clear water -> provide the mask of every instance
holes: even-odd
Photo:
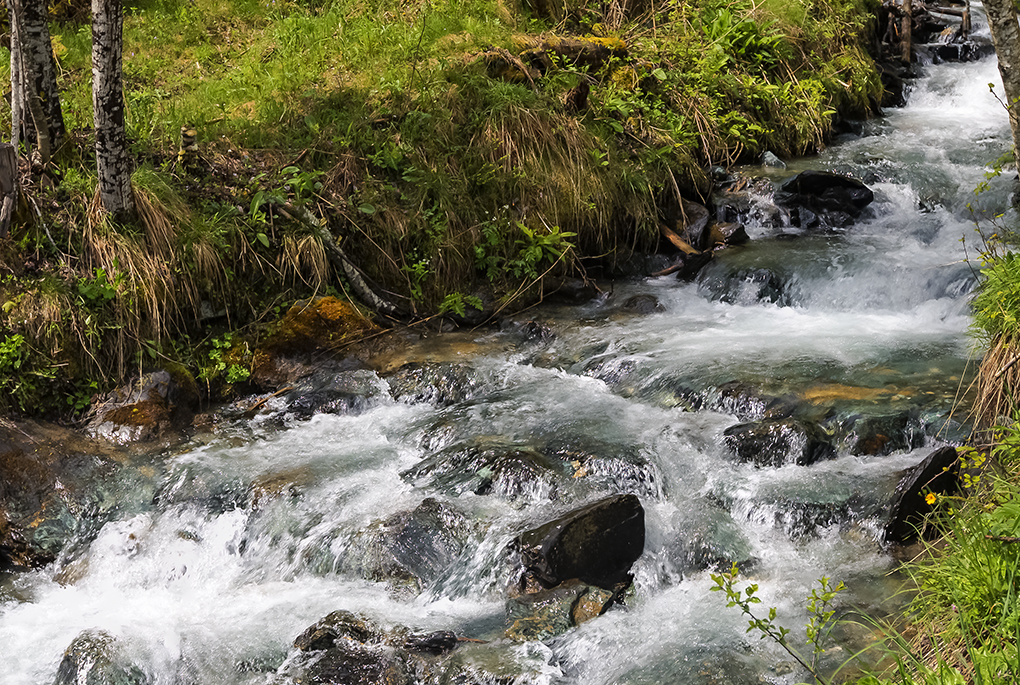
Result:
[[[867,126],[866,136],[846,140],[795,167],[834,169],[866,178],[878,197],[866,219],[838,234],[775,239],[796,229],[748,225],[753,244],[726,252],[695,284],[664,277],[616,285],[611,297],[584,307],[533,312],[551,334],[531,343],[509,333],[442,336],[419,354],[462,361],[475,371],[470,399],[445,408],[394,402],[383,391],[358,415],[320,415],[305,421],[263,415],[177,454],[153,456],[155,505],[105,525],[95,540],[48,568],[4,580],[0,586],[0,685],[52,683],[64,649],[81,630],[99,628],[115,636],[156,685],[267,683],[297,634],[337,608],[361,612],[384,624],[449,630],[496,642],[478,652],[523,683],[599,684],[604,683],[797,682],[803,679],[780,650],[743,632],[746,624],[710,587],[708,572],[691,567],[687,544],[698,530],[741,561],[787,627],[804,624],[803,596],[821,575],[845,581],[851,588],[845,602],[873,608],[897,587],[892,559],[879,543],[885,505],[902,469],[917,463],[956,427],[948,414],[975,354],[966,335],[973,271],[964,261],[977,244],[972,212],[1004,205],[1006,183],[981,199],[973,196],[986,164],[1005,151],[1009,133],[1005,114],[986,86],[998,79],[994,59],[972,64],[935,66],[914,87],[909,106]],[[544,644],[501,644],[507,567],[502,550],[518,532],[588,500],[622,490],[638,493],[646,510],[647,540],[629,603]],[[684,410],[676,389],[692,389],[708,399],[729,380],[838,414],[912,408],[927,445],[887,456],[855,457],[842,448],[835,459],[813,465],[758,469],[732,460],[721,436],[748,408]],[[597,473],[539,479],[504,495],[457,493],[399,475],[439,449],[481,437],[512,444],[540,444],[559,439],[591,440],[624,455]],[[423,589],[367,578],[365,534],[391,515],[416,507],[426,497],[437,497],[471,520],[469,542],[457,562]],[[752,279],[737,277],[759,269],[778,275],[784,296],[763,301]],[[618,306],[634,294],[654,294],[664,311],[644,316],[626,314]]]

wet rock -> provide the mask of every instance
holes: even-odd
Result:
[[[637,497],[633,495],[616,495],[598,501],[570,512],[541,526],[524,532],[515,541],[513,547],[519,552],[525,572],[538,580],[548,589],[567,580],[577,578],[585,582],[604,588],[611,588],[618,583],[629,581],[629,571],[632,565],[642,554],[645,540],[644,511]]]
[[[912,541],[918,537],[918,532],[924,525],[925,518],[934,510],[934,504],[929,504],[925,496],[930,493],[938,495],[953,495],[960,491],[958,454],[956,448],[947,446],[934,451],[916,466],[908,470],[897,485],[894,495],[889,505],[889,521],[885,528],[884,535],[885,542],[900,543]]]
[[[92,436],[122,443],[153,440],[162,437],[176,422],[182,424],[190,419],[190,410],[197,398],[197,391],[194,387],[194,380],[187,376],[191,381],[190,386],[181,384],[169,371],[161,370],[145,374],[111,393],[90,409],[86,432]],[[186,411],[189,415],[184,417]]]
[[[565,469],[531,446],[508,442],[500,438],[480,437],[449,446],[402,473],[403,478],[417,486],[430,486],[455,496],[470,492],[480,495],[492,494],[511,500],[530,494],[550,496],[555,495],[557,475],[562,475]]]
[[[574,435],[562,433],[546,439],[541,449],[544,454],[559,461],[570,471],[572,480],[578,483],[609,489],[617,492],[654,497],[661,495],[660,478],[658,471],[644,456],[640,445],[613,442],[590,435]]]
[[[797,277],[780,266],[775,267],[741,268],[733,269],[730,265],[721,265],[721,260],[716,260],[720,267],[706,270],[699,279],[698,288],[709,298],[729,304],[746,304],[767,303],[785,307],[795,305],[798,298]]]
[[[451,631],[437,631],[422,635],[411,635],[406,638],[403,644],[404,648],[411,652],[421,653],[436,656],[450,652],[459,644],[459,638]]]
[[[147,685],[153,681],[139,668],[124,657],[115,639],[106,632],[91,630],[80,633],[72,642],[65,652],[59,666],[54,685]]]
[[[422,362],[413,362],[404,365],[385,377],[394,400],[411,404],[427,403],[437,406],[447,406],[469,399],[477,389],[479,383],[475,370],[466,364],[447,362],[442,363]]]
[[[743,571],[749,570],[757,563],[751,545],[729,513],[717,504],[710,502],[693,503],[683,514],[683,519],[674,526],[678,536],[672,548],[682,571],[727,570],[735,563]]]
[[[340,609],[331,613],[308,628],[294,640],[293,646],[301,651],[314,651],[332,649],[339,640],[345,639],[350,640],[363,644],[373,644],[381,642],[383,633],[377,626],[364,616]]]
[[[761,160],[763,166],[782,169],[786,169],[787,165],[771,151],[767,151],[762,154]]]
[[[53,425],[28,422],[17,425],[0,420],[0,568],[10,565],[28,567],[44,565],[56,559],[70,541],[86,544],[118,508],[120,514],[145,507],[151,496],[151,484],[144,481],[139,473],[122,465],[113,458],[118,453],[68,430]]]
[[[807,210],[808,214],[800,217],[794,224],[804,228],[812,228],[818,226],[839,228],[849,226],[874,199],[874,194],[865,184],[854,178],[831,172],[808,170],[785,182],[775,196],[777,203],[792,210]]]
[[[858,415],[851,417],[848,423],[848,440],[850,452],[856,456],[871,455],[879,455],[884,456],[900,450],[907,450],[920,447],[924,444],[925,436],[919,425],[916,411],[902,411],[878,415]]]
[[[743,224],[730,222],[713,222],[706,231],[706,243],[701,249],[708,249],[722,245],[739,245],[744,244],[749,241],[749,237],[745,229]]]
[[[639,294],[628,298],[620,307],[625,311],[632,312],[637,314],[646,315],[655,313],[664,312],[665,308],[654,295],[646,294]]]
[[[349,302],[330,296],[298,301],[287,311],[277,329],[259,349],[255,355],[255,376],[271,375],[278,357],[307,356],[319,351],[333,349],[337,346],[379,329]]]
[[[465,548],[470,529],[468,520],[463,514],[431,498],[427,498],[413,511],[399,513],[387,520],[385,526],[387,534],[384,544],[397,563],[411,574],[426,584],[437,578],[453,564]]]
[[[677,280],[688,282],[694,280],[698,273],[713,260],[714,253],[709,251],[690,254],[681,254],[679,258],[679,268],[675,271]]]
[[[754,386],[750,384],[735,380],[720,384],[712,394],[710,405],[718,410],[735,415],[741,418],[754,420],[766,418],[771,419],[787,418],[793,415],[796,405],[786,398],[782,398],[764,393]]]
[[[358,415],[379,404],[382,397],[386,396],[387,386],[372,370],[350,370],[300,383],[296,389],[286,395],[287,407],[285,411],[298,419],[307,419],[317,414]]]
[[[707,208],[700,204],[682,199],[680,217],[677,223],[677,233],[691,245],[698,249],[705,244],[705,232],[709,224],[711,216]]]
[[[807,465],[835,456],[835,450],[829,438],[818,426],[792,418],[770,419],[732,426],[724,431],[724,440],[727,447],[740,461],[751,463],[759,467],[778,467],[788,463]]]
[[[680,408],[685,411],[696,411],[702,409],[705,405],[705,393],[695,388],[688,378],[667,375],[656,377],[645,383],[635,395],[642,400],[666,408]]]
[[[571,579],[553,588],[508,599],[506,608],[508,628],[506,632],[508,638],[517,641],[544,640],[563,633],[573,627],[601,615],[613,602],[614,592]]]
[[[339,640],[330,649],[299,652],[285,662],[272,682],[278,685],[312,684],[317,685],[407,685],[413,681],[408,675],[405,665],[393,649],[379,645],[366,645],[350,640]]]
[[[558,278],[543,283],[548,294],[546,299],[555,302],[560,302],[571,305],[578,305],[586,303],[594,299],[599,295],[599,291],[594,282],[588,279],[572,278]]]

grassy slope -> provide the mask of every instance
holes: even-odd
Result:
[[[128,8],[124,34],[128,129],[141,167],[134,180],[144,211],[137,227],[111,227],[95,209],[90,106],[89,27],[67,21],[54,27],[65,116],[74,135],[44,179],[36,176],[25,185],[46,219],[18,227],[0,255],[11,274],[0,285],[5,318],[0,328],[0,404],[51,409],[84,402],[90,392],[153,357],[168,356],[213,376],[222,371],[210,356],[210,339],[225,328],[272,319],[286,301],[345,289],[346,282],[330,264],[321,237],[279,208],[283,202],[312,209],[385,297],[418,316],[471,305],[475,293],[536,295],[538,276],[656,246],[658,224],[680,193],[695,198],[707,189],[707,168],[773,151],[783,156],[809,153],[823,144],[835,114],[864,116],[881,89],[874,65],[860,45],[870,19],[865,0],[663,1],[622,15],[617,4],[571,0],[551,19],[501,0],[293,2],[289,0],[150,0]],[[618,47],[616,58],[592,68],[559,60],[540,78],[499,66],[498,55],[515,55],[542,32]],[[590,84],[588,108],[570,113],[562,99],[583,80]],[[198,159],[178,160],[181,129],[197,131]],[[203,304],[230,316],[215,329],[197,324]]]

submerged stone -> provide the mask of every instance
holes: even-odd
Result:
[[[515,641],[544,640],[563,633],[571,628],[594,618],[604,612],[613,601],[614,592],[572,579],[553,588],[512,598],[507,601],[507,637]]]
[[[512,443],[499,438],[480,437],[475,439],[455,444],[436,453],[401,474],[404,479],[418,486],[430,486],[457,496],[469,491],[480,495],[492,494],[511,500],[530,494],[555,494],[556,478],[566,470],[531,446]]]
[[[793,210],[808,210],[805,214],[797,219],[793,224],[804,228],[812,228],[817,226],[842,228],[851,224],[874,199],[874,193],[862,181],[843,175],[824,171],[808,170],[785,182],[775,196],[777,203]]]
[[[392,397],[397,401],[411,404],[428,403],[437,406],[448,406],[469,399],[477,389],[478,381],[475,370],[467,364],[444,362],[440,363],[424,362],[413,362],[404,365],[386,377]]]

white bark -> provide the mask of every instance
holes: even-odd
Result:
[[[122,39],[123,13],[121,0],[92,0],[93,26],[93,105],[99,190],[103,207],[118,221],[129,221],[135,217],[135,206],[131,186],[132,162],[127,145],[122,77]]]
[[[984,4],[998,60],[999,71],[1003,82],[1005,99],[1012,133],[1014,152],[1020,149],[1020,28],[1016,9],[1012,0],[985,0]]]
[[[17,139],[23,134],[26,142],[35,141],[44,163],[49,160],[50,152],[60,146],[66,135],[56,80],[56,68],[49,31],[47,2],[40,0],[8,0],[11,29],[11,49],[12,103],[14,130],[11,139]]]

